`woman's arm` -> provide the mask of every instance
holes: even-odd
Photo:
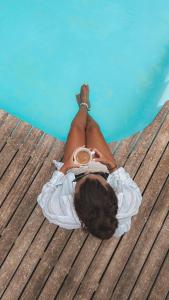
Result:
[[[70,156],[72,157],[68,157],[70,158],[66,160],[63,165],[60,169],[61,172],[65,174],[66,174],[67,171],[72,168],[77,168],[75,167],[79,168],[80,166],[80,164],[75,164],[73,160],[73,155]]]
[[[118,169],[119,168],[117,164],[115,163],[117,162],[113,162],[110,166],[109,171],[111,173]]]
[[[65,163],[60,169],[60,171],[64,174],[66,174],[67,170]]]
[[[56,169],[53,173],[52,177],[49,180],[49,181],[44,184],[40,193],[37,198],[37,201],[42,208],[44,208],[45,207],[47,202],[51,199],[54,193],[56,193],[57,190],[59,186],[63,184],[64,174],[61,172],[57,170]]]
[[[114,172],[117,168],[118,170],[118,167],[115,159],[113,155],[112,156],[111,160],[108,156],[108,158],[104,155],[97,149],[94,149],[95,152],[98,157],[96,157],[92,160],[100,162],[106,165],[110,173]]]

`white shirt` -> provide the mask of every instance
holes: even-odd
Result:
[[[76,182],[72,182],[75,177],[73,171],[66,174],[58,170],[62,167],[63,163],[55,160],[53,162],[57,168],[54,172],[50,180],[46,183],[44,185],[40,194],[38,195],[37,200],[38,204],[41,206],[43,214],[47,218],[49,222],[58,225],[63,228],[68,229],[73,229],[80,228],[81,224],[74,207],[74,193]],[[129,230],[131,226],[131,217],[137,214],[142,200],[142,195],[138,186],[137,185],[123,167],[120,167],[114,171],[115,172],[110,173],[106,181],[111,185],[115,192],[118,199],[118,211],[116,217],[119,223],[115,231],[114,236],[119,237]]]

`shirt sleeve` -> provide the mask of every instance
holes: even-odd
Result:
[[[41,193],[38,195],[37,200],[38,203],[42,209],[43,215],[47,218],[49,222],[57,225],[63,228],[68,229],[72,229],[79,228],[82,226],[81,225],[74,211],[73,204],[73,200],[71,196],[72,195],[67,195],[61,196],[60,193],[62,188],[63,182],[65,179],[65,174],[57,170],[56,170],[49,181],[43,185]]]
[[[60,172],[61,171],[55,170],[51,178],[48,182],[43,185],[41,192],[38,196],[37,199],[38,204],[40,205],[43,211],[44,214],[49,200],[55,195],[55,197],[58,193],[58,187],[63,184],[64,173]]]
[[[117,196],[118,200],[118,209],[117,218],[119,223],[118,226],[114,235],[116,236],[120,236],[126,232],[130,230],[131,224],[131,218],[138,213],[139,209],[142,199],[142,195],[140,190],[138,186],[130,176],[128,172],[122,167],[119,167],[119,168],[110,174],[108,178],[108,183],[111,185],[115,192]]]
[[[53,160],[53,162],[55,166],[59,171],[60,169],[64,164],[63,162],[55,160]]]

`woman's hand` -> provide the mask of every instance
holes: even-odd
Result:
[[[75,164],[73,160],[73,153],[64,163],[64,164],[60,169],[60,171],[64,173],[65,174],[68,170],[72,168],[76,168],[80,167],[80,164]]]
[[[117,165],[115,160],[112,156],[112,160],[111,160],[108,158],[97,149],[95,148],[91,150],[94,150],[96,155],[93,159],[95,161],[97,161],[102,163],[107,166],[108,169],[110,173],[114,171],[117,167]]]

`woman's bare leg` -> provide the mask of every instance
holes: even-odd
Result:
[[[81,106],[78,112],[74,118],[71,124],[66,143],[64,149],[64,156],[62,160],[64,162],[70,157],[75,149],[84,145],[85,145],[86,141],[85,131],[86,127],[87,119],[87,109],[83,106]]]
[[[95,148],[99,150],[107,159],[114,160],[113,154],[112,153],[107,143],[104,138],[103,133],[102,135],[101,129],[98,123],[88,114],[86,130],[86,146],[89,148]]]
[[[71,127],[76,127],[74,126],[78,127],[84,131],[85,131],[87,123],[87,117],[88,113],[86,108],[85,106],[81,106],[79,109],[79,110],[75,116],[71,123]]]
[[[100,128],[99,124],[91,117],[89,113],[88,113],[87,117],[86,132],[86,140],[85,145],[89,148],[96,148],[102,153],[109,159],[111,159],[113,156],[109,147],[105,140]],[[89,86],[86,94],[85,95],[84,100],[87,96],[87,99],[89,102],[90,105],[90,102],[88,98],[89,96]],[[77,100],[79,104],[81,100],[81,94],[77,95]]]
[[[87,103],[88,97],[86,98],[86,92],[83,93],[83,85],[81,88],[82,95],[82,100],[78,97],[77,98],[79,105],[79,110],[72,122],[65,146],[64,151],[64,157],[62,160],[63,162],[72,155],[73,151],[78,147],[85,145],[89,148],[96,148],[108,158],[110,159],[114,157],[113,156],[109,147],[105,140],[100,128],[100,127],[96,121],[89,115],[87,110],[85,106],[80,106],[80,102],[82,101]]]
[[[92,118],[94,117],[90,117],[92,116],[88,113],[87,118],[87,126],[86,124],[87,127],[92,126],[98,126],[99,128],[99,124]]]
[[[75,149],[82,146],[86,145],[86,133],[85,133],[87,122],[87,118],[88,112],[86,106],[80,106],[80,102],[79,104],[79,110],[78,112],[71,123],[71,126],[68,135],[66,143],[64,149],[64,157],[62,158],[62,162],[65,162],[72,154]],[[86,92],[84,86],[85,86],[84,84],[81,88],[81,93],[83,97],[83,102],[85,102],[85,98],[84,97]],[[86,102],[87,104],[87,99]]]

